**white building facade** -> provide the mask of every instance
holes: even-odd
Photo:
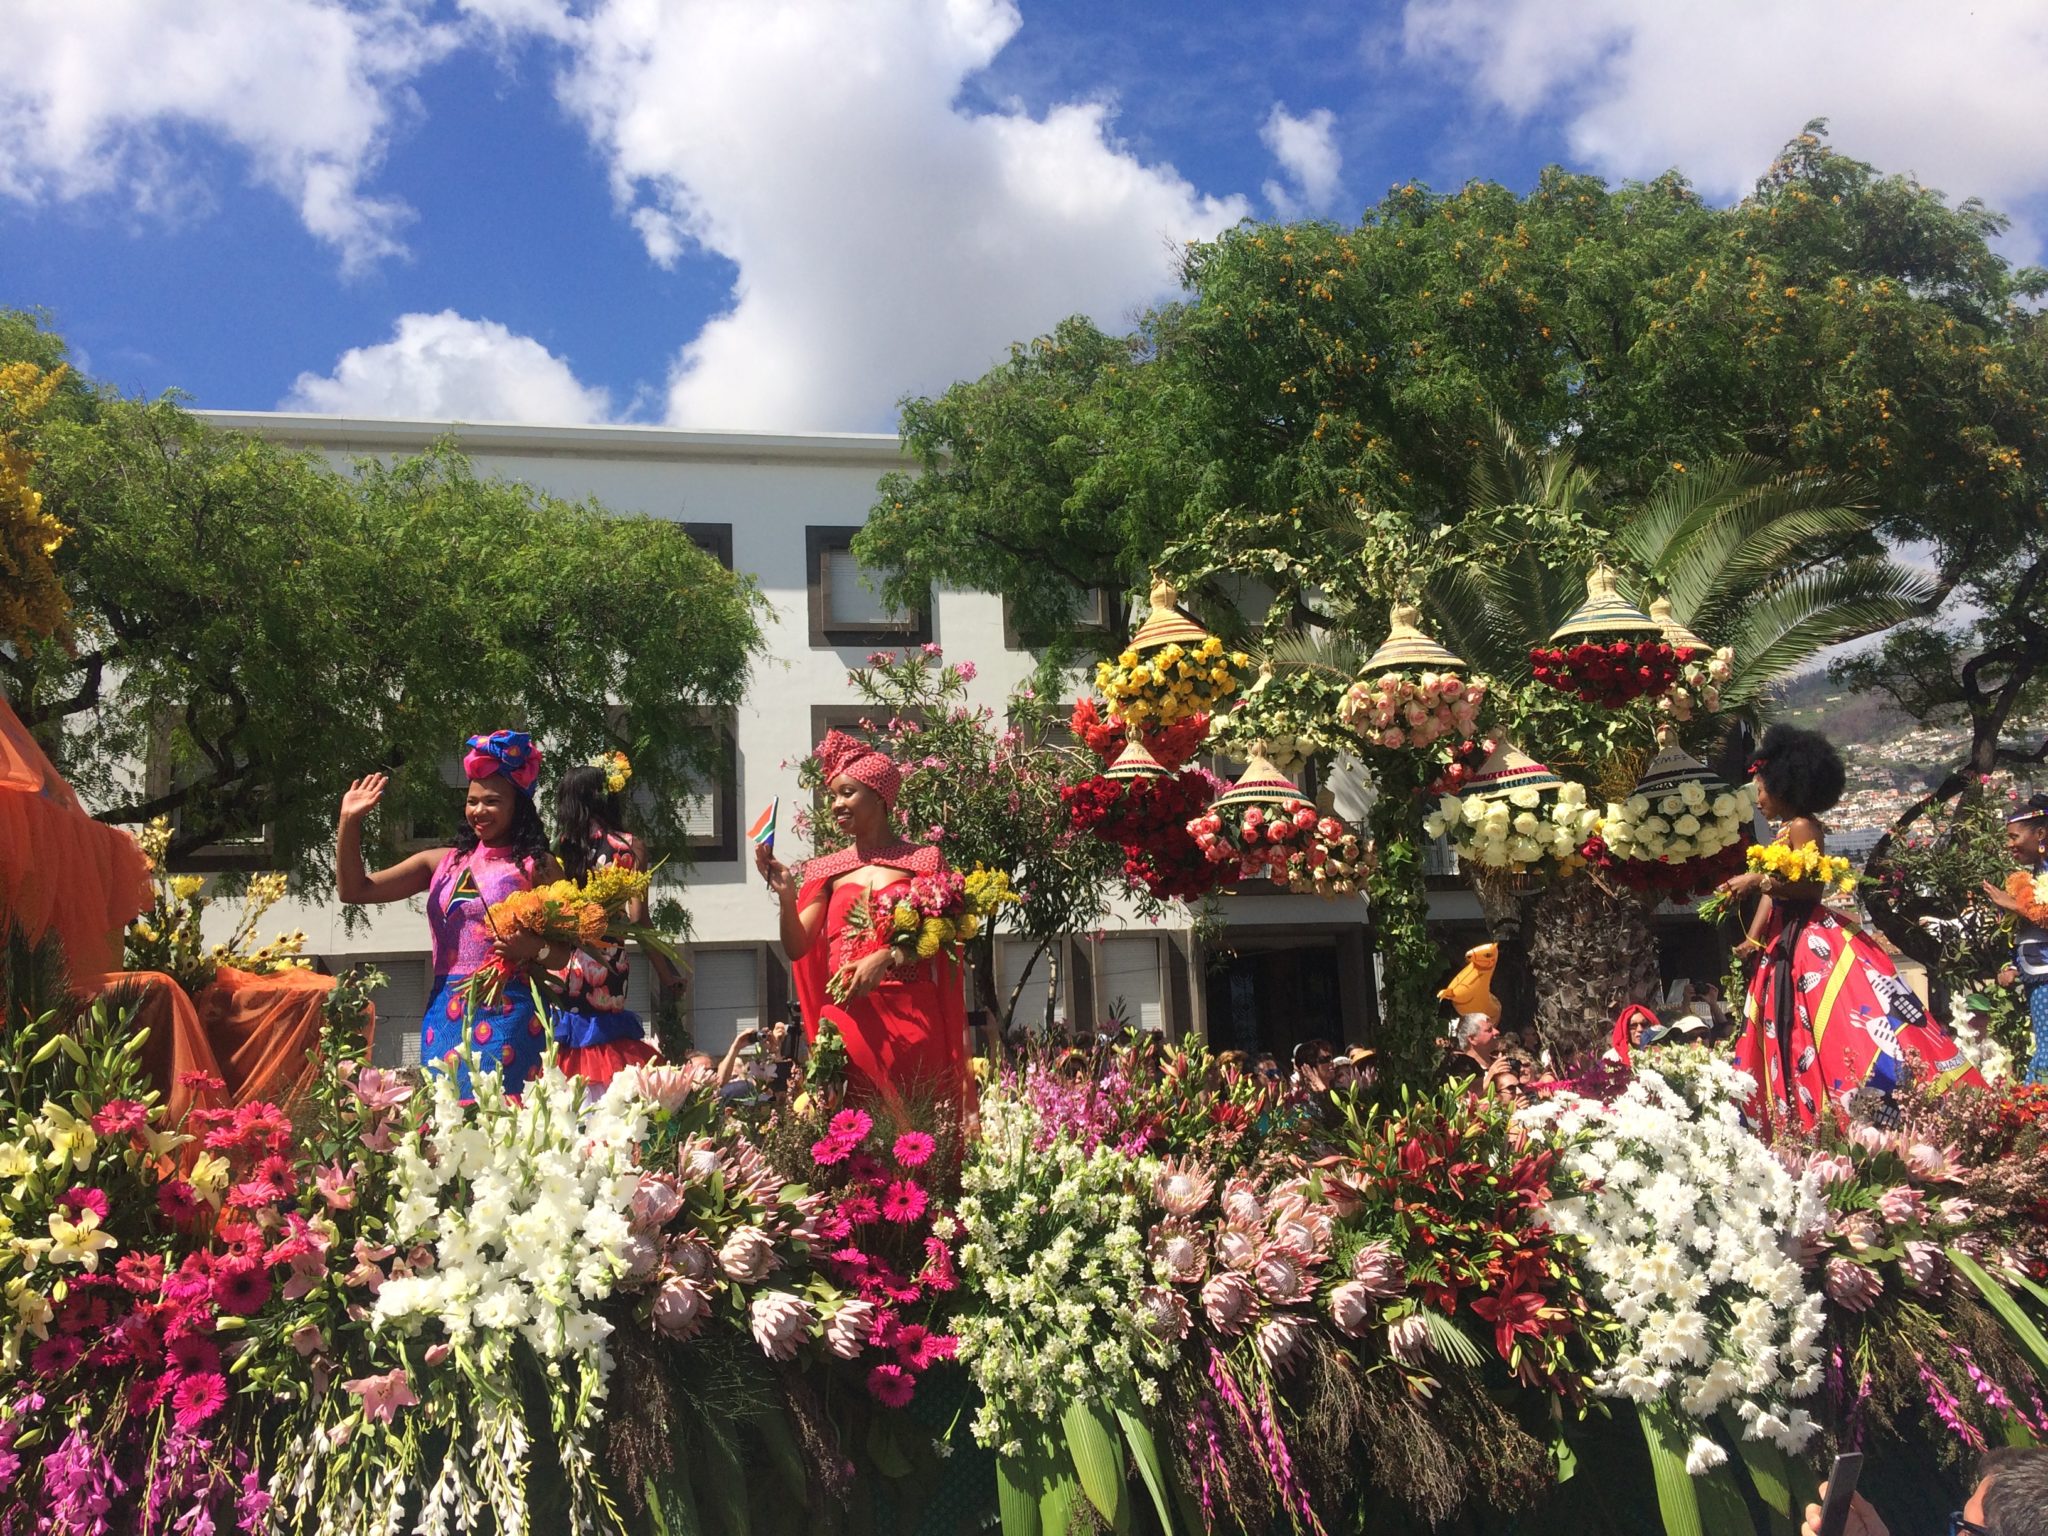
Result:
[[[826,728],[861,715],[846,673],[875,649],[929,640],[978,668],[971,694],[1000,712],[1034,662],[1006,631],[1002,601],[984,593],[938,590],[925,615],[898,622],[862,583],[846,546],[870,509],[879,477],[906,464],[894,435],[785,435],[691,432],[635,427],[540,427],[356,420],[302,414],[201,412],[214,424],[321,451],[343,468],[353,459],[403,457],[451,437],[483,475],[518,481],[564,499],[594,498],[612,511],[673,519],[734,570],[753,576],[768,603],[763,654],[730,731],[730,778],[693,807],[693,865],[681,895],[692,915],[690,1023],[698,1044],[715,1052],[741,1027],[786,1016],[793,993],[778,942],[775,905],[754,871],[742,829],[777,795],[785,807],[777,852],[787,860],[807,852],[786,829],[798,795],[795,767]],[[1266,886],[1225,897],[1225,928],[1202,943],[1187,929],[1114,914],[1098,934],[1073,936],[1028,978],[1018,1016],[1051,1014],[1079,1026],[1117,1014],[1134,1024],[1205,1037],[1215,1045],[1283,1051],[1305,1037],[1369,1039],[1376,1011],[1366,904],[1288,895]],[[304,928],[310,949],[335,969],[372,962],[391,978],[380,998],[379,1060],[416,1060],[418,1023],[430,981],[424,908],[419,900],[374,909],[351,926],[334,903],[278,909],[279,926]],[[998,984],[1008,990],[1029,954],[1021,944],[998,941]],[[1439,917],[1463,919],[1470,897],[1439,892]]]

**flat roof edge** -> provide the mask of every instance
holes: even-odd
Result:
[[[542,426],[514,423],[344,417],[308,413],[199,409],[192,413],[212,424],[295,445],[360,451],[419,450],[442,438],[452,438],[465,449],[575,456],[733,459],[847,460],[895,464],[906,459],[899,436],[892,433],[782,433],[743,431],[708,431],[632,425]]]

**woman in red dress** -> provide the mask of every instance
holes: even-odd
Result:
[[[1823,905],[1824,883],[1789,883],[1776,875],[1750,871],[1724,881],[1723,890],[1763,896],[1740,952],[1761,957],[1750,986],[1735,1064],[1759,1085],[1748,1114],[1754,1128],[1768,1136],[1777,1124],[1813,1127],[1824,1104],[1845,1116],[1850,1095],[1868,1091],[1887,1097],[1905,1080],[1909,1059],[1916,1076],[1946,1086],[1958,1081],[1984,1086],[1943,1027],[1899,976],[1886,953],[1854,925]],[[1760,812],[1783,827],[1778,840],[1794,848],[1811,845],[1824,853],[1826,832],[1818,817],[1838,803],[1846,782],[1842,762],[1830,743],[1816,733],[1775,725],[1766,735],[1753,768]]]
[[[817,748],[830,815],[851,845],[805,862],[801,885],[765,845],[756,849],[757,867],[780,900],[782,943],[791,960],[807,1038],[815,1039],[820,1022],[830,1018],[845,1042],[850,1076],[892,1107],[915,1095],[962,1101],[969,1085],[964,997],[960,968],[949,956],[910,960],[892,946],[873,947],[852,917],[858,907],[877,898],[886,902],[907,888],[912,877],[938,873],[945,867],[936,849],[903,841],[890,825],[902,773],[887,756],[834,729]],[[828,989],[836,976],[843,1001],[834,1001]]]

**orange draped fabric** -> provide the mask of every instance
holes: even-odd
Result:
[[[0,910],[9,913],[31,943],[53,930],[64,948],[72,976],[82,979],[110,970],[120,962],[123,931],[149,902],[148,863],[129,833],[93,820],[4,698],[0,698]]]
[[[164,1097],[174,1123],[192,1106],[228,1107],[263,1098],[286,1106],[308,1085],[316,1065],[322,1010],[336,979],[301,970],[258,975],[222,967],[214,982],[193,999],[161,972],[120,973],[107,977],[108,988],[135,987],[142,997],[134,1025],[151,1030],[142,1054],[143,1065]],[[224,1083],[220,1093],[198,1093],[183,1080],[194,1073],[206,1073]]]

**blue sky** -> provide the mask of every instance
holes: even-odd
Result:
[[[1524,189],[1550,161],[1621,178],[1680,167],[1716,200],[1734,199],[1809,116],[1828,116],[1843,149],[2011,212],[2013,256],[2038,260],[2048,205],[2048,10],[2032,4],[1639,4],[1632,0],[1400,0],[1354,5],[947,0],[165,0],[10,0],[11,46],[0,60],[0,304],[48,307],[91,371],[130,390],[182,389],[204,406],[548,421],[623,420],[782,430],[887,428],[901,394],[937,390],[1076,310],[1113,325],[1171,289],[1171,247],[1246,217],[1299,211],[1349,218],[1398,178],[1449,186],[1478,175]]]

